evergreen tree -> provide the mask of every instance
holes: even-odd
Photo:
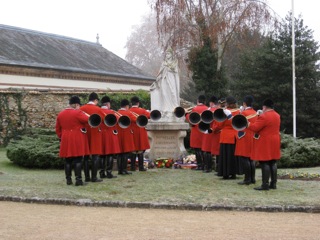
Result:
[[[290,134],[293,132],[293,104],[292,77],[292,61],[291,16],[287,16],[278,32],[266,38],[264,43],[261,48],[246,52],[243,56],[241,62],[241,71],[237,77],[237,80],[233,89],[237,96],[242,97],[247,94],[252,94],[255,98],[257,102],[261,103],[266,98],[272,98],[275,102],[276,110],[280,113],[282,121],[282,130]],[[318,44],[313,38],[312,31],[303,25],[303,20],[299,19],[295,19],[295,40],[296,46],[295,50],[296,68],[296,104],[297,137],[314,137],[320,135],[320,128],[319,123],[320,111],[319,100],[320,96],[319,83],[320,75],[318,61],[319,61]]]
[[[199,47],[195,47],[189,51],[189,63],[188,67],[192,72],[192,78],[194,82],[195,88],[196,91],[202,93],[208,97],[209,99],[212,95],[225,97],[226,93],[226,84],[227,82],[225,77],[223,71],[217,71],[217,55],[215,51],[211,47],[211,41],[207,38],[204,42],[203,46]]]

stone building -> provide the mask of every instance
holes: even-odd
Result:
[[[108,90],[117,91],[122,90],[126,91],[139,89],[148,90],[155,79],[153,76],[147,74],[106,49],[102,47],[97,36],[97,42],[90,42],[63,36],[14,27],[0,24],[0,88],[4,89],[11,88],[40,89],[58,89],[69,90],[74,89],[79,90],[83,89],[90,90]]]

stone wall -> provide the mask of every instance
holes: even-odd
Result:
[[[14,89],[10,90],[0,90],[0,146],[6,145],[9,141],[22,133],[27,128],[48,128],[54,130],[57,114],[67,106],[69,98],[73,95],[77,95],[81,98],[83,103],[85,103],[88,96],[92,91],[71,91],[35,90],[19,90]],[[106,92],[96,91],[99,94],[106,94]]]

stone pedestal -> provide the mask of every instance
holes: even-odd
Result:
[[[150,121],[147,126],[148,135],[150,143],[150,149],[145,152],[145,156],[151,160],[159,158],[171,158],[177,160],[181,156],[186,154],[186,150],[184,144],[184,139],[186,136],[187,132],[186,132],[189,128],[189,124],[184,122],[184,119],[175,119],[174,117],[165,115],[161,120],[156,122]]]

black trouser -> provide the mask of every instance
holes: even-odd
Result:
[[[68,186],[72,184],[72,165],[74,165],[75,178],[76,182],[75,184],[78,186],[79,185],[83,185],[81,173],[82,169],[82,157],[73,157],[69,158],[66,158],[65,161],[65,173]]]
[[[202,170],[204,169],[203,162],[203,153],[200,148],[195,148],[195,154],[197,162],[197,170]]]

